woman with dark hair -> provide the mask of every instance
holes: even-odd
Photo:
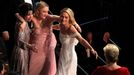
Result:
[[[28,22],[30,22],[33,15],[32,12],[32,5],[28,3],[23,3],[19,5],[18,10],[18,11],[23,18],[24,18],[25,22],[23,22],[23,23],[18,20],[16,23],[15,30],[15,44],[13,52],[11,61],[12,67],[11,67],[14,72],[18,72],[19,75],[28,75],[28,63],[29,57],[28,53],[29,55],[28,51],[29,49],[30,48],[34,45],[32,45],[28,43],[30,38],[30,33],[31,31],[28,25]]]

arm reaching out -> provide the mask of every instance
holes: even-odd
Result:
[[[89,52],[91,51],[91,53],[93,53],[96,57],[97,59],[98,55],[97,53],[92,46],[88,43],[88,41],[83,38],[79,32],[78,34],[78,32],[74,26],[73,27],[72,25],[71,30],[73,33],[77,33],[76,34],[75,38],[86,48],[89,50],[89,51],[87,51],[87,55],[88,53]]]

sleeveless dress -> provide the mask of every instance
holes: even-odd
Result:
[[[77,33],[70,35],[65,35],[61,33],[60,34],[60,38],[59,36],[61,44],[62,45],[61,48],[59,59],[57,72],[56,75],[78,75],[76,74],[77,68],[77,56],[75,51],[75,47],[78,43],[78,40],[75,38],[74,37],[79,34]]]
[[[48,33],[47,31],[46,33],[45,28],[47,27],[43,27],[41,28],[37,28],[32,31],[30,43],[33,44],[34,44],[37,49],[36,51],[38,52],[34,52],[33,50],[30,50],[30,56],[29,71],[29,75],[55,75],[56,71],[56,65],[55,54],[55,50],[56,44],[57,42],[54,34],[51,29],[51,27]]]
[[[15,43],[14,49],[12,55],[11,62],[12,66],[11,64],[13,72],[15,72],[19,75],[28,75],[28,67],[29,53],[28,55],[29,50],[26,45],[29,41],[30,37],[30,33],[31,31],[28,25],[28,23],[22,32],[19,32],[18,28],[19,30],[19,21],[16,25],[15,30],[15,40],[16,38]]]

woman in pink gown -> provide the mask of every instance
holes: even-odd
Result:
[[[32,20],[34,27],[32,31],[30,42],[30,43],[35,45],[36,49],[30,50],[30,56],[29,71],[29,75],[55,75],[56,71],[56,64],[55,53],[55,49],[57,42],[54,34],[52,30],[52,22],[59,19],[59,16],[52,15],[48,14],[49,8],[49,7],[45,2],[41,1],[37,3],[36,4],[34,14],[34,16]]]
[[[39,1],[41,2],[37,2],[34,10],[34,15],[32,19],[33,26],[34,26],[32,30],[32,33],[31,34],[29,43],[35,45],[33,46],[35,47],[30,49],[30,53],[29,70],[29,75],[55,75],[56,71],[56,64],[55,53],[55,49],[57,42],[54,34],[52,28],[52,24],[55,20],[59,20],[59,16],[53,15],[48,14],[49,8],[48,4],[43,1]],[[23,18],[19,15],[15,15],[23,22],[24,22]]]

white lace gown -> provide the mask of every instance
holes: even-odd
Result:
[[[77,56],[75,50],[75,45],[79,44],[78,43],[78,40],[75,38],[74,37],[79,34],[77,33],[70,35],[65,35],[61,33],[60,34],[60,38],[59,36],[60,40],[61,44],[62,44],[60,53],[58,65],[58,69],[56,75],[78,75],[76,74],[77,70]]]

